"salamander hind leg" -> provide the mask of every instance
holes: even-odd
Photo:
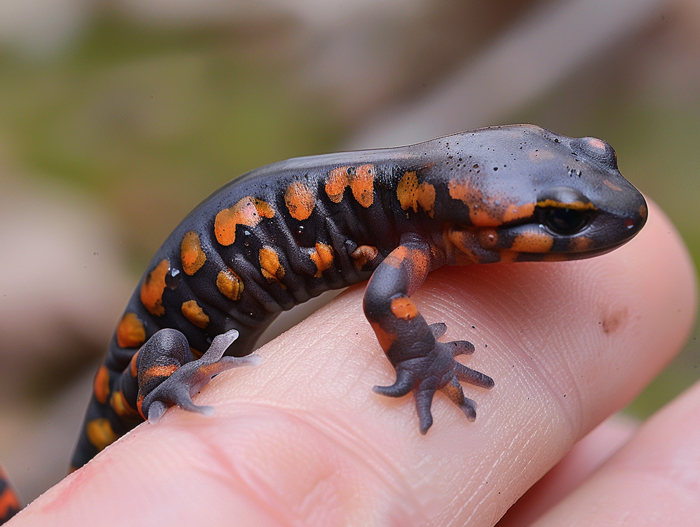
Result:
[[[422,283],[433,265],[429,243],[414,235],[402,240],[402,244],[389,255],[373,273],[366,290],[364,300],[364,311],[377,336],[379,342],[396,371],[396,381],[391,386],[375,386],[374,392],[391,397],[400,397],[414,392],[421,433],[425,434],[432,425],[431,405],[435,392],[440,389],[459,407],[471,422],[476,418],[476,403],[465,397],[459,381],[488,389],[494,387],[494,381],[488,376],[465,366],[455,360],[455,356],[474,353],[474,346],[466,341],[440,342],[436,339],[445,334],[447,326],[442,322],[428,325],[409,297]]]
[[[142,416],[152,423],[157,422],[169,406],[177,405],[186,410],[209,415],[215,410],[211,407],[194,405],[192,397],[216,375],[229,369],[245,365],[257,365],[261,361],[258,355],[249,355],[242,357],[223,356],[226,350],[238,337],[238,331],[233,330],[215,337],[209,349],[198,360],[193,360],[188,341],[182,332],[172,329],[163,329],[153,335],[144,345],[139,352],[138,361],[138,379],[139,391],[137,407]]]

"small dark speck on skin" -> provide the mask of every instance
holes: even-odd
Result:
[[[609,334],[613,333],[625,325],[628,317],[628,309],[624,307],[604,316],[600,324],[604,333]]]

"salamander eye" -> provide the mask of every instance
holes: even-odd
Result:
[[[580,232],[588,225],[591,217],[591,212],[587,210],[584,211],[567,208],[547,208],[542,211],[542,222],[544,226],[555,233],[563,235],[569,235]]]

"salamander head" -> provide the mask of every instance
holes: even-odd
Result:
[[[458,166],[434,167],[427,179],[442,187],[444,208],[435,210],[436,218],[445,223],[444,237],[449,262],[458,264],[476,262],[563,260],[584,258],[610,251],[632,238],[643,226],[647,217],[647,207],[643,196],[618,171],[616,153],[608,143],[596,138],[568,138],[534,126],[517,125],[477,130],[442,139],[441,145],[448,144],[452,161],[461,160]]]

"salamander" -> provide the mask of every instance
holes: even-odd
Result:
[[[229,182],[193,210],[158,249],[132,295],[110,341],[108,352],[94,379],[94,388],[71,466],[76,469],[144,420],[155,422],[172,405],[208,415],[213,409],[193,404],[192,397],[216,374],[237,366],[257,363],[258,358],[251,353],[260,334],[281,313],[326,291],[368,281],[363,300],[364,313],[396,374],[393,384],[373,388],[379,394],[398,398],[413,392],[421,434],[432,426],[431,403],[438,389],[462,410],[468,420],[476,419],[476,403],[464,395],[462,382],[484,390],[494,387],[494,379],[454,359],[475,352],[469,341],[440,342],[447,326],[441,322],[427,323],[411,299],[430,271],[442,266],[518,262],[558,262],[601,255],[618,247],[639,232],[648,217],[645,198],[619,173],[616,153],[608,143],[596,138],[569,138],[529,124],[477,129],[405,147],[340,153],[291,159],[259,168]],[[14,501],[0,513],[17,509]]]

